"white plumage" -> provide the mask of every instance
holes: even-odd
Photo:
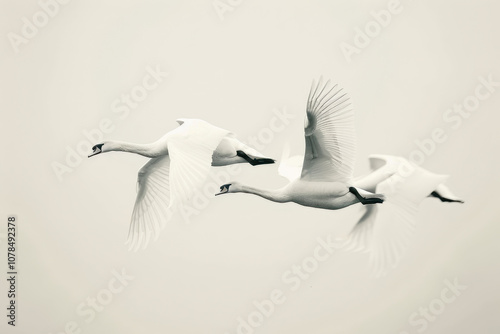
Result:
[[[371,155],[369,159],[372,172],[366,176],[355,179],[355,184],[384,194],[386,198],[384,205],[375,207],[371,206],[365,207],[365,213],[353,228],[344,245],[344,250],[368,252],[372,274],[376,277],[385,275],[389,269],[393,268],[398,264],[409,244],[413,233],[416,227],[416,217],[420,203],[427,197],[437,197],[443,202],[464,202],[457,197],[443,184],[449,176],[432,173],[413,163],[401,157],[386,155]]]
[[[273,163],[274,159],[269,159],[236,139],[233,134],[226,130],[214,126],[202,120],[194,119],[178,119],[179,127],[165,135],[155,142],[150,144],[136,144],[113,141],[96,144],[90,157],[103,152],[120,151],[135,153],[152,158],[140,170],[138,174],[138,192],[132,215],[127,242],[130,248],[136,250],[141,246],[145,247],[149,242],[151,235],[158,237],[160,230],[171,217],[175,208],[190,199],[196,191],[202,187],[211,166],[219,166],[247,162],[253,165]]]
[[[300,178],[295,178],[298,168],[281,168],[281,173],[286,174],[291,181],[286,187],[276,190],[264,190],[251,187],[235,182],[221,186],[220,194],[241,192],[254,194],[275,202],[294,202],[301,205],[325,209],[336,210],[360,202],[364,204],[382,203],[384,199],[383,195],[371,193],[360,188],[352,187],[352,178],[355,155],[355,144],[354,117],[348,98],[337,85],[333,85],[328,81],[324,82],[321,78],[318,83],[313,82],[308,98],[304,128],[305,142],[305,152],[301,167]]]

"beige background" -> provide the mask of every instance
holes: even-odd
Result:
[[[254,311],[253,301],[268,298],[273,288],[284,291],[287,299],[254,333],[418,333],[407,317],[439,296],[446,279],[456,279],[468,289],[428,326],[426,333],[498,333],[499,282],[498,137],[500,90],[491,96],[456,130],[442,120],[445,111],[473,93],[480,77],[490,75],[500,82],[499,5],[494,1],[401,1],[403,11],[348,64],[338,46],[343,42],[352,43],[356,27],[363,28],[372,18],[369,11],[387,8],[387,1],[243,1],[221,21],[209,0],[181,1],[71,1],[16,54],[7,37],[8,32],[20,33],[22,16],[30,17],[41,8],[36,1],[2,1],[0,13],[1,49],[1,109],[0,220],[15,213],[20,221],[18,327],[8,327],[2,310],[2,333],[62,333],[67,322],[76,321],[84,333],[236,333],[237,319]],[[123,246],[135,197],[136,172],[147,160],[139,156],[115,153],[87,159],[59,182],[50,164],[65,161],[66,146],[74,147],[83,140],[82,130],[95,128],[104,117],[113,120],[116,128],[105,138],[149,143],[175,127],[177,117],[198,117],[235,132],[242,140],[258,133],[269,124],[274,108],[285,108],[297,118],[262,151],[278,159],[286,142],[291,144],[293,154],[302,154],[304,108],[310,81],[320,75],[334,79],[348,91],[355,107],[358,138],[357,175],[367,171],[367,154],[384,153],[407,157],[416,147],[414,141],[429,137],[434,127],[444,128],[448,137],[424,163],[425,169],[452,175],[447,184],[466,201],[466,205],[445,205],[433,199],[422,203],[413,242],[401,264],[384,279],[370,279],[365,255],[336,253],[293,293],[281,279],[282,273],[312,254],[318,237],[345,235],[361,213],[358,205],[336,212],[268,202],[248,194],[210,198],[211,204],[187,225],[171,221],[158,240],[145,251],[131,253]],[[147,66],[159,66],[171,74],[123,121],[112,112],[110,104],[143,80]],[[107,286],[113,271],[123,269],[136,278],[90,323],[76,313],[77,306]],[[286,183],[277,174],[277,166],[245,167],[235,179],[270,189]],[[1,279],[1,301],[5,304],[5,279]],[[5,243],[2,239],[0,255],[4,269]]]

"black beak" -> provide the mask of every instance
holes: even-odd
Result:
[[[230,192],[229,191],[229,187],[230,189],[231,184],[225,184],[220,187],[220,192],[214,195],[216,196]]]
[[[89,158],[98,154],[102,152],[102,148],[103,144],[97,144],[92,147],[93,152],[89,155],[88,154],[88,158]]]

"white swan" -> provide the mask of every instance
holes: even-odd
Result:
[[[194,119],[180,119],[176,121],[182,125],[168,133],[155,142],[148,144],[137,144],[114,141],[107,141],[93,146],[91,157],[104,152],[119,151],[135,153],[151,158],[140,170],[138,174],[138,192],[132,215],[127,243],[135,250],[148,244],[151,233],[157,238],[159,230],[170,217],[174,206],[180,205],[187,200],[202,186],[211,166],[221,166],[246,162],[254,165],[274,163],[273,159],[265,157],[260,153],[239,141],[228,131],[214,126],[202,120]]]
[[[387,198],[383,206],[363,206],[364,212],[347,237],[337,239],[338,249],[344,251],[365,252],[369,254],[370,265],[373,276],[379,277],[398,264],[409,244],[412,233],[416,226],[416,217],[419,204],[425,199],[430,197],[439,199],[443,202],[456,203],[465,203],[443,184],[449,176],[432,173],[401,157],[376,154],[369,156],[371,172],[365,176],[354,178],[353,185],[371,192],[383,193]],[[292,181],[299,178],[303,157],[299,155],[290,156],[290,148],[288,144],[284,148],[278,170],[280,175]]]
[[[305,138],[306,146],[300,178],[289,183],[286,187],[276,190],[264,190],[251,187],[235,182],[221,186],[218,195],[238,192],[254,194],[275,202],[294,202],[301,205],[331,210],[340,209],[356,203],[368,204],[383,203],[384,195],[370,193],[360,188],[353,187],[352,174],[355,155],[355,135],[353,123],[353,114],[347,95],[341,93],[342,89],[337,89],[337,85],[330,85],[330,80],[323,84],[321,78],[317,84],[313,83],[310,90],[307,103],[305,123]]]
[[[416,216],[418,207],[423,200],[429,197],[437,198],[444,202],[452,202],[463,203],[444,183],[449,176],[432,173],[401,157],[386,155],[371,155],[369,159],[372,172],[365,176],[356,179],[354,185],[373,191],[382,192],[388,198],[383,207],[365,207],[366,210],[344,242],[342,250],[368,252],[372,271],[375,277],[385,275],[390,268],[394,268],[399,262],[404,252],[408,247],[412,233],[416,226]]]

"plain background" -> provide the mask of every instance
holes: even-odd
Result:
[[[407,318],[439,296],[446,280],[457,280],[468,288],[428,326],[426,333],[499,333],[499,277],[498,134],[500,91],[495,92],[455,130],[442,119],[446,110],[474,93],[480,75],[500,81],[499,6],[496,1],[401,1],[403,9],[349,64],[338,47],[343,41],[352,44],[356,29],[373,20],[370,12],[386,9],[389,1],[243,1],[220,20],[210,0],[170,1],[71,1],[16,54],[7,37],[8,32],[20,33],[23,16],[30,17],[41,8],[33,1],[2,1],[0,14],[1,48],[1,195],[0,220],[13,213],[19,217],[19,268],[18,327],[8,327],[2,310],[1,333],[62,333],[67,322],[76,321],[84,333],[236,333],[238,316],[245,318],[254,310],[253,301],[266,299],[274,288],[285,292],[286,300],[254,333],[417,333],[418,328],[410,325]],[[335,254],[294,292],[281,279],[282,274],[311,255],[319,237],[345,235],[362,213],[358,205],[339,211],[316,210],[292,204],[276,204],[248,195],[210,197],[210,205],[188,224],[170,222],[156,243],[137,253],[129,253],[124,245],[135,197],[137,171],[148,159],[130,154],[112,153],[85,160],[59,182],[50,164],[64,161],[67,146],[74,148],[85,138],[81,132],[95,128],[104,117],[113,120],[116,128],[105,138],[148,143],[176,127],[176,117],[202,118],[245,139],[268,127],[275,109],[285,109],[297,117],[263,149],[265,154],[279,159],[285,144],[290,143],[293,154],[303,154],[303,110],[311,80],[322,75],[336,81],[350,94],[355,109],[358,146],[356,174],[368,172],[367,156],[373,152],[407,156],[417,148],[415,141],[428,138],[434,128],[444,128],[447,138],[425,161],[424,168],[452,176],[446,184],[467,203],[453,206],[429,199],[421,205],[414,239],[401,264],[382,279],[369,278],[367,257],[362,254]],[[148,65],[170,72],[168,78],[122,121],[111,111],[111,103],[143,80]],[[75,312],[78,305],[108,286],[113,270],[123,269],[136,278],[89,323]],[[275,166],[245,167],[235,179],[261,187],[274,188],[285,184]],[[1,268],[5,268],[5,223],[1,224]],[[5,306],[6,285],[3,278],[0,293]]]

